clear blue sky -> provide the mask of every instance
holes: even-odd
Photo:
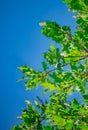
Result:
[[[11,127],[16,124],[21,123],[15,118],[21,114],[21,112],[22,108],[26,106],[25,100],[28,99],[32,100],[36,95],[41,95],[41,93],[42,89],[34,91],[34,90],[30,92],[25,91],[25,88],[23,82],[16,82],[16,81],[21,75],[20,71],[16,67],[19,66],[26,64],[36,69],[41,69],[42,53],[48,49],[50,44],[55,42],[50,39],[48,39],[40,33],[41,27],[39,27],[39,22],[49,20],[58,22],[61,25],[69,25],[72,29],[73,32],[74,30],[76,25],[74,19],[72,19],[72,14],[69,12],[67,12],[67,7],[63,4],[61,0],[10,0],[1,0],[0,3],[0,62],[0,113],[0,130],[10,130]]]

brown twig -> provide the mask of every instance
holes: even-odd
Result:
[[[88,50],[80,43],[74,39],[71,35],[71,34],[68,35],[71,41],[72,40],[74,43],[75,41],[75,45],[76,44],[80,47],[87,53],[88,53]]]
[[[82,58],[75,60],[71,62],[69,62],[65,64],[64,64],[60,67],[62,68],[68,65],[79,61],[85,59],[85,57],[82,57]],[[58,69],[56,68],[53,69],[45,73],[45,77],[46,76],[50,73]]]
[[[73,56],[67,55],[69,56],[60,56],[63,58],[74,58],[85,57],[85,56],[88,57],[88,55],[84,55],[80,56],[76,55],[78,56],[72,55]]]

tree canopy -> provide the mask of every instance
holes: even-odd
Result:
[[[49,101],[42,102],[44,101],[39,97],[37,97],[37,100],[33,100],[36,106],[35,108],[29,100],[26,101],[28,106],[28,108],[23,110],[22,114],[20,118],[23,121],[22,124],[17,125],[12,128],[12,130],[88,130],[88,0],[63,0],[69,8],[70,11],[75,12],[75,16],[74,17],[76,20],[77,25],[76,30],[73,35],[69,26],[61,26],[57,23],[53,21],[51,21],[41,22],[40,25],[42,28],[41,32],[47,37],[50,38],[58,44],[62,46],[58,47],[55,47],[55,45],[50,45],[50,48],[43,54],[44,58],[44,59],[43,63],[42,61],[43,71],[35,70],[26,65],[18,67],[23,73],[22,81],[23,80],[25,80],[25,85],[27,90],[30,90],[39,86],[42,86],[44,89],[44,94],[49,93],[47,92],[52,92],[49,98],[51,100]],[[83,100],[82,104],[79,103],[77,99],[74,99],[70,102],[67,101],[67,96],[70,94],[74,92],[74,91],[79,92],[81,93]],[[68,69],[64,69],[67,65]]]

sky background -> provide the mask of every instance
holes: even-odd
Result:
[[[40,31],[41,27],[39,26],[39,22],[45,21],[47,20],[51,21],[55,21],[61,25],[69,25],[71,28],[73,33],[74,32],[76,25],[75,21],[72,17],[72,13],[67,11],[67,8],[64,3],[63,4],[61,0],[10,0],[1,0],[0,3],[0,130],[10,130],[13,125],[18,124],[21,122],[16,119],[17,116],[21,115],[22,109],[22,108],[26,107],[25,99],[30,99],[31,101],[37,96],[35,95],[40,95],[41,97],[42,89],[43,88],[37,89],[39,90],[26,91],[23,82],[16,82],[18,78],[22,76],[21,72],[17,69],[17,66],[20,66],[25,64],[30,66],[37,70],[42,68],[41,64],[43,53],[44,52],[48,49],[50,44],[55,43],[50,39],[49,39],[42,35]]]

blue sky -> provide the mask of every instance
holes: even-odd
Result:
[[[0,68],[0,118],[0,130],[10,130],[10,129],[13,125],[18,124],[21,122],[16,119],[17,116],[21,115],[21,112],[22,108],[26,106],[25,100],[28,99],[33,100],[31,99],[36,97],[36,95],[41,95],[42,89],[37,90],[33,90],[30,92],[25,90],[25,88],[23,82],[16,82],[18,78],[22,77],[21,76],[21,72],[17,69],[17,66],[20,66],[26,64],[35,69],[41,69],[41,61],[43,60],[42,55],[49,47],[50,44],[55,43],[50,39],[49,39],[42,35],[40,31],[41,27],[39,26],[39,22],[48,20],[51,21],[55,21],[59,23],[61,25],[69,25],[72,29],[73,32],[75,29],[76,24],[74,19],[72,18],[72,14],[69,12],[67,12],[67,8],[64,3],[63,4],[61,0],[31,0],[3,0],[1,1],[0,2],[0,31],[1,31],[0,38]]]

